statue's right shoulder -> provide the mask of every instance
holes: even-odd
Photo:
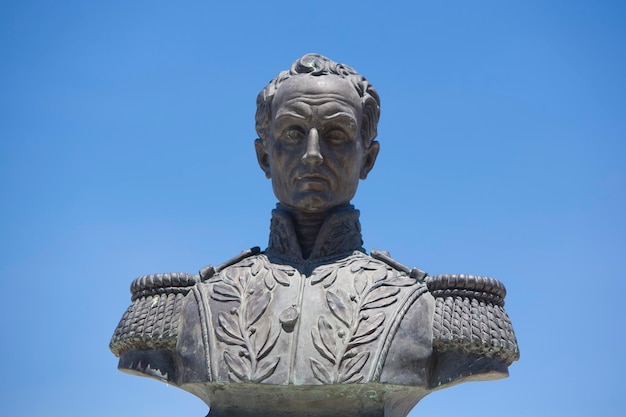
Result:
[[[140,276],[131,283],[131,305],[127,308],[114,332],[109,346],[111,351],[120,359],[118,366],[121,370],[172,382],[176,382],[178,370],[173,359],[181,330],[186,300],[194,288],[199,288],[203,282],[209,283],[220,278],[219,272],[249,257],[261,253],[257,247],[243,251],[235,257],[215,267],[208,265],[197,274],[181,273],[159,273]]]
[[[193,286],[201,281],[199,275],[184,273],[159,273],[140,276],[131,283],[131,299],[132,303],[125,312],[114,333],[110,343],[110,349],[118,357],[130,350],[137,349],[174,349],[176,342],[179,314],[183,299]]]
[[[118,357],[130,350],[145,349],[175,349],[178,332],[178,324],[184,297],[198,284],[219,277],[219,272],[253,255],[257,255],[261,251],[257,246],[243,251],[238,255],[215,267],[209,265],[199,271],[199,274],[179,273],[162,273],[140,276],[132,282],[130,287],[132,304],[128,308],[119,323],[115,331],[110,344],[110,349]]]

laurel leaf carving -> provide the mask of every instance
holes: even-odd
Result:
[[[329,288],[337,279],[339,270],[335,268],[328,277],[328,279],[323,283],[324,288]]]
[[[351,341],[347,347],[348,351],[353,348],[361,345],[369,343],[377,339],[383,331],[384,327],[380,326],[376,328],[370,333],[351,339]]]
[[[363,259],[359,259],[351,263],[350,267],[350,271],[351,273],[355,273],[361,269],[365,268],[370,261],[367,257]]]
[[[273,360],[266,361],[259,366],[256,371],[253,377],[254,382],[261,382],[271,376],[275,370],[280,360],[280,357],[275,357]]]
[[[333,363],[335,363],[336,349],[336,339],[334,334],[332,325],[322,316],[320,316],[318,322],[318,327],[321,339],[323,345],[332,356],[328,359]]]
[[[261,316],[262,316],[270,302],[271,298],[271,293],[264,291],[259,291],[254,293],[248,297],[248,302],[246,308],[245,316],[246,324],[248,328],[257,322]]]
[[[211,293],[211,298],[217,301],[225,302],[236,301],[238,300],[235,300],[231,297],[226,297],[222,295],[215,293]]]
[[[390,297],[376,301],[370,302],[363,306],[362,309],[363,310],[380,308],[388,306],[396,302],[397,301],[397,297]]]
[[[216,331],[216,335],[219,340],[230,345],[234,345],[245,346],[245,344],[242,340],[238,338],[234,338],[224,331],[222,327],[218,327],[215,331]]]
[[[325,316],[320,316],[318,322],[318,326],[320,333],[321,340],[324,345],[333,356],[336,354],[336,341],[332,325],[323,317]]]
[[[352,320],[351,321],[352,313],[352,309],[348,297],[342,289],[337,289],[336,293],[332,291],[327,291],[326,295],[327,301],[332,313],[347,326],[350,327]]]
[[[266,257],[260,256],[253,260],[246,260],[245,265],[241,264],[231,266],[220,272],[211,292],[213,298],[219,301],[235,301],[239,303],[238,307],[230,309],[230,313],[223,311],[218,314],[218,324],[215,328],[215,333],[218,340],[232,346],[241,346],[237,349],[224,350],[224,360],[229,370],[229,379],[238,382],[259,382],[268,378],[274,373],[281,357],[268,357],[280,338],[281,327],[271,324],[277,319],[267,311],[272,300],[272,291],[278,281],[282,285],[289,285],[289,276],[294,274],[295,270],[287,266],[275,269],[269,267]]]
[[[240,294],[234,286],[223,283],[216,283],[213,287],[213,294],[218,294],[230,301],[236,301],[240,300]]]
[[[375,314],[373,318],[370,318],[366,320],[361,320],[358,325],[357,330],[351,341],[371,334],[377,329],[381,327],[385,319],[385,312],[380,312]]]
[[[383,267],[384,268],[378,268],[373,272],[372,279],[373,283],[377,283],[385,279],[388,275],[388,271],[387,269]]]
[[[280,328],[275,327],[270,324],[268,326],[267,338],[265,342],[261,348],[258,352],[257,357],[258,360],[264,359],[275,346],[280,335]]]
[[[312,282],[324,282],[324,287],[328,287],[335,279],[340,282],[351,282],[354,289],[344,290],[340,288],[326,291],[326,300],[328,308],[332,314],[332,319],[327,315],[318,316],[318,325],[312,328],[311,332],[313,343],[317,351],[325,359],[321,362],[311,357],[311,365],[316,379],[323,383],[357,383],[363,381],[366,377],[363,370],[376,347],[367,345],[379,339],[385,330],[386,312],[377,309],[389,306],[397,302],[401,287],[415,285],[416,281],[390,267],[382,262],[366,257],[356,255],[340,265],[335,264],[332,273],[329,268],[315,271]]]
[[[254,352],[258,355],[268,341],[271,329],[271,322],[266,325],[263,322],[250,337],[250,339],[254,348]]]
[[[227,314],[224,312],[220,312],[218,316],[218,322],[220,326],[217,330],[222,329],[228,335],[238,341],[243,343],[243,338],[241,332],[237,323],[232,315]]]
[[[290,281],[289,277],[285,271],[275,268],[273,268],[272,271],[273,276],[276,281],[280,284],[284,286],[288,286],[290,285]]]
[[[357,293],[357,294],[361,295],[364,291],[367,286],[368,282],[368,275],[366,271],[362,269],[355,274],[354,283],[354,287]]]
[[[223,282],[231,286],[236,287],[235,280],[236,276],[236,274],[234,278],[233,275],[235,268],[230,268],[232,269],[226,269],[223,274],[219,274]]]
[[[398,287],[382,286],[373,290],[368,294],[364,300],[364,304],[362,309],[368,309],[377,308],[389,305],[396,301],[395,295],[397,295],[400,291]]]
[[[365,377],[361,374],[356,374],[349,378],[342,383],[347,384],[352,384],[361,382],[364,378]]]
[[[370,355],[369,351],[364,351],[359,353],[353,357],[343,362],[340,372],[339,382],[341,383],[345,382],[354,376],[361,371]]]
[[[267,289],[271,291],[275,287],[276,283],[275,279],[270,275],[272,274],[266,273],[268,274],[264,274],[263,278],[265,285],[267,288]]]
[[[329,268],[324,269],[320,268],[316,269],[311,278],[311,285],[314,285],[324,281],[329,278],[331,282],[335,281],[337,272],[337,268],[333,267]]]
[[[329,360],[333,365],[335,362],[334,353],[331,353],[321,340],[320,332],[318,328],[314,327],[311,329],[311,333],[314,346],[319,353],[325,358]]]
[[[250,276],[250,274],[246,271],[245,271],[240,274],[239,279],[241,286],[241,288],[245,288],[247,286]]]
[[[311,357],[311,367],[315,378],[324,384],[328,384],[332,383],[332,379],[330,373],[324,365],[315,359]]]
[[[258,259],[252,264],[251,271],[252,275],[254,276],[258,275],[258,274],[263,267],[263,263],[259,260]]]
[[[240,356],[236,356],[227,351],[224,351],[224,359],[230,371],[238,378],[243,381],[247,381],[247,376],[249,372],[246,369],[246,365]]]
[[[277,265],[276,264],[275,269],[278,269],[284,272],[289,276],[293,276],[294,275],[296,271],[293,267],[285,265]]]

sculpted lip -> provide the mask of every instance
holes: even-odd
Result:
[[[312,173],[304,173],[306,174],[298,175],[295,177],[294,182],[297,182],[303,180],[324,181],[330,183],[330,180],[325,176],[320,174]]]

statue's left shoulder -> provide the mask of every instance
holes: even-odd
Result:
[[[419,268],[410,268],[391,258],[387,252],[372,250],[371,256],[414,280],[416,284],[412,305],[397,316],[400,326],[394,334],[389,355],[395,360],[386,365],[380,381],[397,383],[404,385],[427,385],[434,389],[448,385],[473,380],[486,380],[502,378],[508,375],[508,367],[519,358],[519,350],[510,319],[504,309],[505,287],[500,281],[489,277],[460,274],[450,274],[430,276]],[[429,374],[409,373],[402,370],[413,368],[416,363],[420,363],[420,369],[430,369]]]
[[[509,318],[504,309],[504,299],[507,292],[502,282],[490,277],[460,274],[445,274],[426,277],[426,283],[435,300],[433,323],[433,349],[438,358],[436,368],[431,383],[435,386],[461,382],[468,380],[482,380],[502,378],[508,375],[508,367],[519,358],[518,344]]]

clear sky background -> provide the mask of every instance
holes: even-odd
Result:
[[[205,416],[207,407],[190,394],[157,381],[121,374],[107,344],[130,300],[129,285],[140,274],[171,271],[194,272],[208,264],[218,264],[251,246],[266,246],[270,213],[275,203],[270,184],[257,165],[253,150],[255,97],[268,81],[306,52],[316,52],[352,66],[369,79],[383,98],[379,135],[382,154],[353,202],[360,210],[366,248],[387,249],[397,260],[433,273],[470,273],[498,277],[508,288],[506,308],[514,324],[522,354],[505,381],[464,384],[427,396],[410,416],[623,416],[625,387],[624,262],[626,258],[626,5],[619,1],[327,1],[301,2],[31,1],[2,1],[0,9],[0,314],[1,343],[0,412],[2,416],[126,417]]]

